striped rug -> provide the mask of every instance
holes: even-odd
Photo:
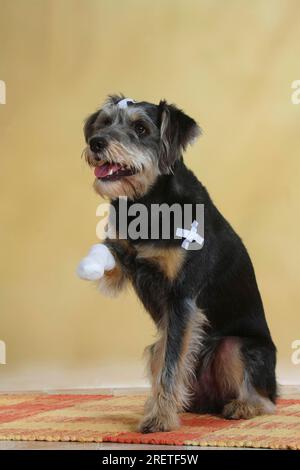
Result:
[[[276,449],[300,449],[300,400],[290,399],[279,400],[275,415],[257,417],[251,420],[228,421],[216,416],[185,413],[181,415],[181,426],[179,430],[165,433],[156,433],[144,435],[135,432],[138,423],[141,418],[145,396],[123,396],[62,394],[58,395],[44,394],[0,395],[0,440],[61,441],[138,443],[158,445],[173,445],[269,448]]]

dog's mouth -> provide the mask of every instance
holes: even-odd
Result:
[[[99,166],[95,166],[94,173],[97,178],[102,181],[115,181],[120,179],[126,176],[133,176],[136,172],[134,169],[118,163],[112,163],[104,162]]]

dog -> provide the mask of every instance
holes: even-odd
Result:
[[[88,256],[81,263],[78,270],[80,277],[98,281],[100,292],[114,296],[123,289],[128,281],[132,284],[140,300],[155,322],[158,333],[157,341],[147,348],[149,356],[149,369],[152,388],[139,429],[143,433],[170,431],[179,426],[179,411],[220,414],[226,419],[247,419],[274,411],[277,396],[275,371],[276,351],[266,320],[263,306],[251,260],[242,241],[215,206],[206,189],[183,161],[183,151],[202,133],[196,121],[175,106],[162,100],[158,105],[143,101],[136,102],[121,95],[113,95],[108,97],[102,108],[93,113],[85,122],[84,131],[86,143],[85,158],[96,174],[94,188],[99,195],[110,199],[112,205],[118,213],[118,202],[121,196],[126,196],[130,204],[138,202],[149,208],[154,204],[204,204],[204,246],[198,250],[182,249],[182,240],[172,232],[168,240],[160,236],[156,239],[107,237],[102,244],[95,245]]]

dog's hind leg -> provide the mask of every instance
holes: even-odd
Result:
[[[189,400],[189,385],[194,368],[194,361],[201,346],[202,331],[206,318],[194,304],[186,299],[175,299],[161,320],[159,327],[160,339],[149,348],[150,356],[150,367],[152,386],[152,394],[145,406],[145,415],[140,425],[140,430],[145,433],[162,431],[166,431],[176,428],[179,423],[177,412],[185,408]]]
[[[231,336],[212,341],[210,347],[202,354],[197,373],[197,378],[193,383],[193,398],[189,411],[201,413],[221,413],[226,419],[247,419],[262,414],[271,413],[274,409],[274,404],[276,395],[275,368],[275,353],[270,345],[261,345],[245,338]]]
[[[270,341],[244,338],[240,342],[240,354],[244,369],[243,378],[241,384],[239,385],[237,397],[225,405],[222,413],[225,418],[232,419],[247,419],[259,415],[272,413],[275,409],[276,391],[275,364],[276,366],[276,351],[274,345]]]

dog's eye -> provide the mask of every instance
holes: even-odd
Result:
[[[140,122],[136,122],[134,127],[135,131],[138,135],[144,135],[147,131],[146,127],[141,123]]]

